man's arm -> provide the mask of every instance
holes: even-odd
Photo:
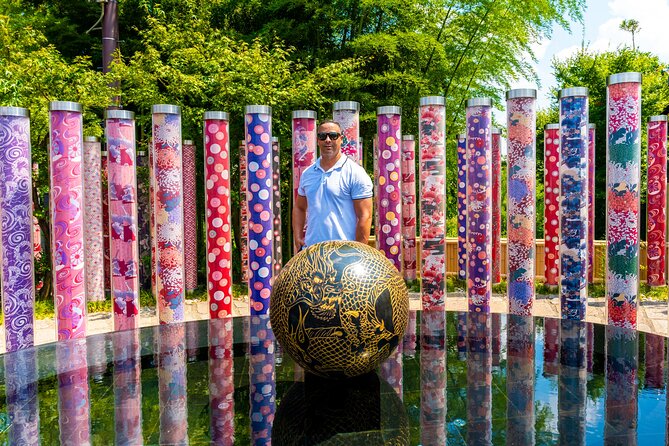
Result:
[[[368,198],[353,200],[354,207],[357,219],[356,224],[356,241],[366,244],[368,244],[369,240],[372,218],[373,201],[371,197]]]
[[[296,199],[293,206],[292,219],[294,247],[295,253],[299,252],[305,244],[304,235],[307,207],[307,198],[298,194],[296,194]]]

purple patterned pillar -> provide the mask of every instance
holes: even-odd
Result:
[[[647,179],[648,183],[647,208],[647,285],[652,286],[661,286],[666,285],[666,213],[667,191],[666,187],[667,179],[667,115],[662,115],[650,116],[647,128],[648,156]]]
[[[183,206],[184,214],[183,218],[184,228],[184,256],[185,288],[187,292],[192,292],[197,288],[198,270],[197,241],[197,209],[196,196],[197,192],[196,183],[196,147],[192,140],[184,140],[183,147]]]
[[[402,140],[402,163],[401,167],[402,177],[401,190],[402,188],[402,224],[403,246],[403,258],[404,278],[406,282],[411,283],[416,280],[416,195],[415,172],[415,141],[413,135],[403,135]]]
[[[362,165],[362,151],[359,142],[360,136],[359,132],[360,120],[360,103],[352,101],[343,101],[334,103],[333,108],[333,120],[339,123],[342,129],[342,141],[341,152],[358,163]]]
[[[82,160],[83,142],[83,121],[81,104],[72,102],[57,101],[49,103],[50,119],[50,213],[52,229],[52,251],[53,284],[58,340],[62,340],[85,337],[86,329],[86,310],[84,240],[83,164]]]
[[[139,330],[126,330],[115,334],[113,338],[114,364],[113,379],[116,444],[125,445],[142,444],[143,440],[142,433],[142,412],[141,351]],[[113,110],[116,112],[121,110]]]
[[[457,182],[458,192],[457,197],[458,251],[458,279],[466,281],[466,271],[467,255],[466,244],[467,212],[467,207],[466,176],[467,172],[466,151],[466,134],[459,134],[457,138],[458,166],[458,177]]]
[[[234,392],[235,388],[234,375],[233,328],[233,318],[222,318],[220,319],[210,319],[209,324],[209,398],[211,411],[210,428],[210,436],[213,444],[229,446],[234,445]]]
[[[492,155],[492,280],[495,284],[501,282],[501,130],[492,126],[491,131]]]
[[[104,245],[103,224],[102,212],[101,145],[98,138],[94,136],[86,136],[83,143],[84,151],[84,193],[85,207],[84,220],[86,279],[86,291],[87,301],[105,301],[104,254],[103,249]]]
[[[111,281],[115,330],[129,330],[139,328],[139,264],[140,260],[138,239],[136,157],[135,128],[134,113],[126,110],[107,110],[106,115],[106,133],[108,156],[109,208],[110,219],[108,223],[110,227]]]
[[[250,423],[252,445],[271,445],[272,423],[276,409],[275,349],[275,338],[270,325],[270,319],[268,314],[250,315],[250,346],[249,377]]]
[[[379,178],[378,155],[378,136],[376,133],[373,138],[373,189],[373,194],[375,202],[374,205],[373,217],[374,219],[374,235],[375,245],[376,249],[380,249],[379,230],[379,204],[376,198],[378,195]]]
[[[188,437],[187,404],[185,326],[182,322],[159,326],[158,348],[159,352],[158,363],[158,388],[160,411],[160,444],[187,444]]]
[[[5,343],[7,353],[33,346],[34,303],[35,297],[33,251],[33,217],[30,127],[29,111],[25,108],[11,107],[0,107],[0,228],[1,240],[0,259],[2,266],[2,276],[0,281],[5,329]]]
[[[271,107],[263,105],[250,105],[245,107],[245,129],[247,153],[248,240],[249,264],[249,276],[248,283],[251,314],[255,315],[268,313],[272,287],[273,243],[272,201],[272,149],[271,145],[272,125]]]
[[[492,291],[492,219],[493,203],[491,127],[492,100],[488,98],[474,98],[467,101],[466,115],[467,123],[467,248],[467,291],[470,311],[490,313],[490,299]]]
[[[60,434],[60,445],[78,446],[91,444],[90,407],[87,361],[87,347],[85,338],[64,340],[56,344],[56,361],[58,373],[58,411]]]
[[[435,444],[445,445],[447,436],[445,419],[447,410],[446,391],[446,366],[445,333],[446,313],[440,309],[433,311],[428,310],[421,313],[421,347],[420,362],[421,402],[420,420],[422,445]]]
[[[507,156],[507,273],[509,308],[511,314],[531,316],[535,293],[534,283],[535,277],[535,259],[536,180],[536,89],[516,89],[507,92],[507,129],[508,133]]]
[[[506,387],[508,399],[507,404],[507,438],[512,440],[508,444],[527,445],[535,444],[534,386],[535,382],[534,357],[535,353],[534,332],[534,318],[510,314],[508,318],[507,333],[507,380]]]
[[[154,194],[154,205],[156,244],[156,283],[158,315],[161,324],[184,321],[185,276],[184,267],[184,239],[182,161],[181,116],[180,106],[160,104],[152,107],[152,119],[155,187]]]
[[[558,286],[559,272],[559,218],[558,214],[559,206],[559,167],[560,151],[559,124],[546,124],[544,130],[544,255],[544,271],[545,285],[552,288]]]
[[[281,165],[280,160],[280,143],[278,137],[272,137],[272,176],[273,178],[272,191],[273,237],[274,269],[277,276],[283,266],[282,247],[282,236],[281,199],[280,180],[281,182],[280,169]]]
[[[377,206],[379,218],[379,248],[397,269],[400,273],[402,272],[401,227],[402,218],[401,185],[401,108],[394,106],[377,107],[378,155],[378,185]]]
[[[445,107],[445,98],[441,96],[429,96],[420,98],[419,116],[420,186],[421,196],[420,200],[421,238],[421,297],[423,310],[443,310],[445,306],[446,285],[445,278],[446,267],[445,250]]]
[[[594,246],[595,238],[594,230],[595,226],[595,177],[596,129],[596,124],[589,124],[588,127],[588,223],[588,283],[594,283],[594,268],[595,250]]]
[[[241,266],[241,273],[242,283],[248,283],[250,273],[249,268],[248,232],[249,228],[248,223],[248,201],[247,178],[247,146],[245,141],[240,141],[239,148],[240,196],[240,245],[242,265]]]
[[[487,312],[476,313],[470,312],[467,319],[467,343],[468,347],[467,358],[467,444],[492,444],[492,355],[491,340],[492,336],[491,325],[491,315]]]

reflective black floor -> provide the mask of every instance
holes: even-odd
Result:
[[[666,342],[664,337],[578,322],[500,315],[412,312],[409,327],[400,349],[374,373],[342,384],[306,375],[276,346],[267,318],[256,317],[197,322],[93,336],[81,341],[46,345],[0,357],[0,444],[101,444],[260,444],[291,445],[321,444],[362,445],[387,444],[459,445],[468,444],[666,444]]]

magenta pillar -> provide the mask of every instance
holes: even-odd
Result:
[[[466,280],[466,267],[467,259],[466,248],[467,208],[466,175],[467,171],[466,160],[466,134],[459,134],[457,138],[458,166],[458,174],[457,185],[458,189],[457,204],[458,244],[458,278],[463,281]]]
[[[154,205],[156,244],[156,280],[158,316],[161,324],[184,321],[184,250],[182,158],[181,115],[180,107],[165,104],[153,105],[152,114],[155,188],[154,193]]]
[[[136,150],[134,113],[126,110],[107,110],[106,115],[106,132],[108,155],[109,215],[111,266],[111,283],[115,330],[127,330],[139,328],[139,265],[140,261],[139,254],[137,204]]]
[[[410,283],[416,280],[416,201],[415,156],[415,141],[413,135],[403,135],[402,140],[402,152],[401,163],[402,181],[401,185],[402,195],[402,221],[404,280]]]
[[[594,283],[594,262],[595,256],[594,247],[595,235],[594,231],[595,223],[595,176],[596,128],[596,124],[589,124],[588,127],[588,223],[588,283]]]
[[[492,153],[492,277],[493,283],[501,283],[501,132],[499,128],[491,127]]]
[[[316,112],[311,110],[298,110],[292,112],[292,189],[293,193],[292,198],[293,202],[297,197],[299,183],[302,173],[316,160],[317,137],[316,139],[317,129],[316,120],[317,116]]]
[[[282,224],[281,213],[281,198],[280,183],[281,179],[280,172],[280,142],[278,137],[272,137],[272,177],[273,181],[272,190],[273,235],[273,240],[274,266],[275,274],[279,273],[283,265],[282,248],[282,232],[281,228]]]
[[[1,240],[0,259],[2,267],[1,290],[5,330],[6,351],[11,352],[33,346],[34,305],[35,295],[33,249],[33,217],[30,124],[29,112],[26,108],[10,107],[0,107],[0,228]]]
[[[360,103],[352,101],[343,101],[334,103],[333,110],[333,120],[339,123],[342,129],[342,143],[341,152],[358,163],[362,165],[362,154],[361,147],[359,142],[360,138],[359,125],[360,127]]]
[[[185,288],[187,292],[193,292],[197,287],[198,264],[197,249],[197,216],[196,195],[197,191],[196,184],[196,146],[192,140],[184,140],[183,147],[183,198],[184,214],[183,218],[184,226],[184,254]]]
[[[102,209],[102,186],[101,169],[102,165],[101,154],[101,144],[96,136],[85,136],[84,141],[84,197],[86,210],[84,214],[85,248],[86,274],[86,289],[87,301],[105,301],[104,254],[103,250],[104,244],[103,220]]]
[[[50,199],[50,213],[52,229],[52,254],[53,282],[57,335],[59,340],[85,337],[86,329],[86,302],[85,283],[84,240],[83,164],[82,160],[83,146],[83,120],[81,103],[57,101],[50,103],[50,172],[51,176]]]
[[[666,284],[666,211],[667,191],[666,187],[667,179],[667,115],[659,115],[650,117],[647,128],[648,152],[647,175],[648,186],[647,193],[647,282],[648,286],[662,286]]]
[[[380,249],[379,232],[379,210],[378,208],[379,204],[377,199],[378,195],[379,170],[378,163],[378,136],[376,133],[373,138],[373,189],[374,187],[373,193],[375,200],[373,215],[374,221],[374,231],[375,245],[376,249]]]
[[[245,141],[240,141],[239,148],[240,196],[240,242],[242,266],[241,271],[242,282],[248,284],[249,272],[248,230],[248,202],[247,179],[247,146]]]
[[[544,268],[545,285],[557,288],[559,273],[559,258],[558,254],[559,240],[559,220],[558,216],[559,204],[559,165],[560,153],[559,124],[547,124],[544,129]]]
[[[156,243],[155,220],[155,181],[153,141],[150,139],[148,152],[149,172],[149,204],[150,214],[149,218],[151,253],[151,288],[153,296],[157,298],[156,279]]]
[[[207,111],[204,115],[204,160],[206,240],[207,257],[206,262],[210,317],[211,319],[232,317],[232,250],[230,153],[229,116],[227,112]]]
[[[377,107],[378,157],[378,193],[376,197],[379,220],[379,248],[400,272],[402,271],[401,228],[402,217],[401,184],[401,108],[394,106]]]

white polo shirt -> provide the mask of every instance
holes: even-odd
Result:
[[[298,194],[307,198],[307,228],[305,241],[306,247],[322,241],[335,240],[355,240],[357,219],[352,200],[371,198],[373,194],[373,185],[368,173],[358,164],[343,154],[334,166],[327,171],[321,169],[320,157],[301,175]]]

